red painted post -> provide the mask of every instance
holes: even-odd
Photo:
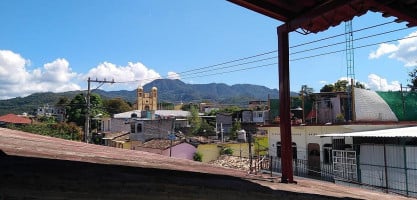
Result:
[[[292,152],[292,146],[290,112],[290,87],[289,64],[289,31],[286,23],[277,28],[278,42],[278,54],[279,87],[280,111],[279,110],[280,122],[281,146],[281,155],[282,175],[281,182],[286,183],[295,183],[293,179]]]

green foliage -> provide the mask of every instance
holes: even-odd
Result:
[[[232,125],[231,134],[230,139],[234,140],[238,138],[237,137],[238,131],[242,129],[241,126],[241,122],[239,121],[235,121]]]
[[[349,82],[346,80],[339,80],[334,84],[335,88],[335,91],[347,91],[347,89]]]
[[[320,92],[342,92],[347,91],[347,90],[349,87],[350,86],[349,81],[345,80],[338,80],[336,83],[332,84],[328,84],[323,86],[320,90]],[[363,83],[357,82],[355,84],[356,89],[357,88],[366,89],[365,85]]]
[[[205,136],[212,136],[216,135],[216,133],[214,129],[216,128],[214,127],[209,124],[204,120],[202,120],[201,123],[200,128],[198,132],[198,135]]]
[[[40,106],[47,105],[45,104],[54,105],[59,101],[59,98],[64,97],[68,97],[72,98],[77,93],[73,92],[57,93],[48,92],[46,93],[35,93],[30,95],[26,97],[18,97],[10,99],[4,100],[0,100],[0,116],[6,114],[10,113],[19,114],[26,112],[26,113],[33,114],[33,111],[37,109]]]
[[[195,152],[194,157],[193,155],[193,160],[196,161],[202,162],[203,155],[199,152]]]
[[[158,107],[160,107],[160,110],[174,110],[175,106],[173,103],[165,102],[160,102],[159,104],[158,102]]]
[[[199,108],[197,104],[193,104],[191,103],[189,104],[183,104],[181,108],[181,110],[186,111],[190,111],[190,113],[192,109],[193,109],[197,110],[198,113],[198,107]]]
[[[227,148],[223,148],[220,153],[222,155],[233,155],[233,149],[229,147],[225,147]]]
[[[40,122],[49,124],[56,123],[57,121],[55,117],[51,116],[42,116],[38,118],[38,122],[39,120]]]
[[[76,95],[70,102],[66,108],[66,112],[68,116],[68,117],[67,121],[76,123],[78,126],[82,126],[85,122],[86,106],[86,101],[84,97],[84,94],[80,93],[81,94]]]
[[[113,115],[119,113],[126,112],[132,110],[132,108],[127,102],[120,98],[113,98],[115,99],[105,100],[104,99],[103,104],[108,114],[112,116]]]
[[[256,154],[263,155],[267,155],[268,153],[268,137],[262,136],[260,137],[254,137],[254,145]]]
[[[83,126],[85,123],[86,116],[87,110],[86,99],[84,94],[80,93],[73,98],[66,108],[69,122],[73,122],[77,124],[79,126]],[[97,116],[95,115],[106,113],[103,104],[101,97],[97,94],[91,94],[90,97],[90,117]],[[93,123],[91,128],[95,128]]]
[[[191,106],[190,109],[191,116],[189,118],[189,122],[191,126],[191,133],[194,135],[198,134],[199,131],[201,126],[202,121],[200,117],[199,116],[198,110],[193,106]]]
[[[64,139],[75,140],[81,140],[82,136],[82,130],[78,126],[73,123],[56,123],[52,124],[46,123],[41,123],[37,124],[31,124],[18,126],[10,125],[7,127],[11,129],[19,130],[36,134],[43,135],[60,138]]]
[[[408,74],[410,78],[408,81],[411,83],[407,84],[407,86],[411,88],[411,91],[417,91],[417,68],[413,68],[415,69],[408,73]]]
[[[61,107],[66,107],[70,102],[69,98],[65,96],[62,97],[61,96],[56,104],[56,106]]]
[[[335,88],[333,84],[327,84],[323,86],[320,90],[320,92],[334,92],[335,90]]]

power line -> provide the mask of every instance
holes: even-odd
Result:
[[[292,46],[289,48],[295,48],[301,46],[318,42],[323,41],[334,38],[338,37],[343,36],[346,34],[344,33],[340,34],[339,34],[323,38],[308,42],[307,42]],[[357,32],[363,31],[369,29],[375,28],[381,26],[389,24],[394,23],[394,21],[389,21],[391,22],[387,22],[379,24],[372,26],[367,27],[353,31],[352,32],[352,33]]]
[[[403,40],[417,37],[417,35],[415,36],[411,36],[403,38],[398,39],[390,40],[374,43],[364,45],[352,48],[354,49],[358,49],[370,46],[379,45],[377,44],[392,42],[399,41]],[[332,51],[318,54],[317,54],[310,56],[303,57],[294,59],[289,60],[291,61],[294,61],[306,59],[321,56],[331,54],[337,53],[347,50],[345,49],[341,50]]]
[[[410,28],[408,27],[405,28],[392,30],[380,33],[369,35],[362,37],[354,39],[353,40],[353,41],[357,41],[374,37],[386,34],[395,32],[405,30]],[[314,50],[316,50],[329,47],[338,45],[347,43],[345,42],[347,41],[342,41],[344,42],[339,42],[327,45],[317,47],[300,51],[291,53],[289,54],[292,55],[302,53]]]
[[[242,61],[266,55],[271,54],[277,52],[277,50],[260,53],[255,55],[233,60],[217,64],[211,65],[205,67],[201,67],[177,73],[183,78],[194,78],[229,73],[263,67],[278,63],[274,63],[263,65],[261,65],[220,72],[210,73],[207,74],[206,72],[216,71],[235,67],[260,62],[277,58],[277,56],[270,57],[242,63],[231,65],[227,65],[235,62]],[[382,35],[390,33],[405,30],[410,28],[408,27],[405,28],[397,29],[375,34],[370,35],[355,39],[355,41],[361,40]],[[290,55],[298,54],[306,52],[329,47],[334,46],[345,43],[346,42],[340,42],[331,44],[313,48],[291,53]],[[337,53],[345,50],[339,50],[322,53],[309,56],[302,57],[289,60],[294,61],[301,60],[324,55]],[[344,35],[343,33],[336,35],[320,39],[314,41],[308,42],[293,46],[291,47],[297,47],[325,40],[339,36]],[[120,81],[116,83],[138,82],[143,81],[149,81],[159,79],[159,78],[153,78],[141,79],[129,81]],[[368,29],[392,23],[394,22],[387,22],[385,23],[359,29],[352,32],[362,31]],[[374,43],[372,44],[364,45],[355,48],[362,48],[380,43]],[[380,42],[381,43],[387,42],[398,41],[396,40],[408,39],[406,38],[399,39]],[[169,78],[168,76],[165,78]]]

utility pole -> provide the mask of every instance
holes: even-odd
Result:
[[[86,100],[86,105],[87,109],[85,119],[85,128],[84,141],[87,143],[91,143],[90,126],[90,114],[91,104],[90,100],[91,94],[91,90],[90,88],[91,82],[95,82],[99,83],[99,87],[98,85],[97,88],[94,89],[97,89],[105,83],[111,83],[111,84],[115,83],[114,79],[110,80],[112,81],[107,81],[106,79],[102,80],[98,80],[96,77],[96,80],[91,80],[89,76],[87,81],[88,83],[87,95]]]

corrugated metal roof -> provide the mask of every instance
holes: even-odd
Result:
[[[397,128],[391,129],[387,129],[371,131],[366,131],[347,133],[342,133],[326,134],[318,135],[316,136],[325,137],[417,137],[417,126],[412,126],[414,127]]]

